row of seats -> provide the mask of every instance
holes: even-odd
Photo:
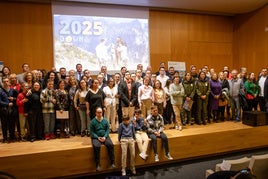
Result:
[[[211,169],[206,170],[206,178],[213,173],[218,171],[229,170],[234,171],[238,171],[244,169],[250,168],[255,176],[259,179],[267,179],[268,177],[268,154],[263,154],[265,155],[254,155],[249,158],[248,157],[244,157],[239,159],[231,160],[223,160],[223,162],[221,163],[216,164],[215,168],[215,172]]]

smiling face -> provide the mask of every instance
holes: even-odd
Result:
[[[35,82],[33,86],[34,91],[39,91],[41,87],[39,83],[37,82]]]
[[[187,81],[190,81],[191,77],[191,74],[190,73],[186,73],[185,78]]]
[[[102,117],[102,108],[98,107],[96,110],[95,114],[97,119],[101,119]]]
[[[100,82],[96,79],[95,78],[92,84],[92,89],[94,90],[98,89],[99,83]]]
[[[52,90],[54,86],[54,82],[50,80],[48,80],[47,84],[47,88],[51,90]]]

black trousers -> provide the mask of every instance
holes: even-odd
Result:
[[[258,98],[260,109],[262,111],[266,111],[266,102],[264,97],[260,96]]]
[[[33,110],[29,111],[28,121],[29,127],[29,131],[31,139],[36,139],[34,138],[42,139],[44,134],[43,133],[44,129],[42,128],[44,128],[44,124],[43,120],[42,111],[40,110]]]
[[[69,127],[70,133],[75,134],[80,134],[81,132],[81,122],[80,117],[77,110],[76,110],[72,104],[71,103],[69,110]]]
[[[11,140],[15,139],[15,119],[16,115],[15,112],[17,112],[10,107],[3,107],[0,109],[1,119],[2,131],[3,135],[3,139],[6,140],[8,139],[8,133],[9,131],[9,136]]]
[[[92,143],[94,151],[94,154],[96,165],[99,165],[100,163],[100,149],[102,144],[104,144],[106,147],[108,151],[109,157],[112,165],[113,162],[114,164],[114,146],[110,138],[109,137],[107,138],[106,139],[104,143],[102,143],[97,139],[92,139]]]

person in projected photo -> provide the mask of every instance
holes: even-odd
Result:
[[[109,60],[109,57],[108,52],[109,46],[106,45],[106,41],[105,39],[101,39],[99,44],[96,46],[95,51],[96,49],[96,54],[100,68],[103,66],[106,66],[106,64]]]
[[[117,66],[127,66],[127,61],[129,60],[128,56],[128,52],[126,51],[128,51],[126,43],[123,41],[122,41],[121,37],[117,37],[116,42],[115,48],[116,58],[116,62]]]

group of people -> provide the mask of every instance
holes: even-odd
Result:
[[[122,174],[125,175],[127,145],[131,150],[131,157],[135,156],[134,147],[134,141],[136,141],[140,152],[139,156],[144,159],[148,158],[146,152],[148,144],[148,138],[151,138],[156,161],[159,161],[156,142],[158,137],[163,140],[166,157],[171,160],[172,158],[169,152],[167,136],[163,132],[164,124],[173,124],[175,129],[182,130],[184,125],[194,124],[205,125],[209,122],[217,122],[227,120],[241,121],[241,104],[244,110],[255,110],[268,111],[268,85],[267,68],[263,68],[258,76],[253,73],[247,74],[246,68],[241,68],[240,72],[234,69],[230,73],[227,65],[219,74],[205,66],[198,72],[196,66],[192,65],[189,72],[185,72],[183,76],[172,67],[166,69],[165,63],[161,63],[158,71],[154,73],[149,65],[145,71],[143,65],[139,63],[135,72],[129,72],[126,67],[122,67],[120,71],[112,75],[108,74],[106,66],[101,66],[100,72],[96,78],[92,78],[89,70],[82,70],[82,64],[76,64],[76,70],[67,71],[63,66],[58,72],[54,67],[49,71],[43,70],[31,70],[28,63],[22,65],[23,72],[17,75],[11,72],[10,68],[6,66],[2,69],[0,96],[0,104],[1,122],[3,138],[2,142],[7,143],[17,140],[28,141],[53,139],[57,137],[64,138],[78,134],[82,137],[91,136],[94,148],[97,170],[99,170],[99,147],[101,143],[112,145],[108,132],[118,133],[118,139],[121,143],[122,149]],[[114,165],[113,147],[109,147],[112,165]],[[131,170],[135,174],[134,160],[131,160]]]
[[[128,150],[129,148],[130,156],[130,167],[132,174],[136,174],[135,163],[135,140],[139,150],[139,155],[142,159],[146,160],[147,156],[147,150],[150,137],[152,141],[153,152],[154,151],[155,162],[158,162],[159,160],[157,148],[157,138],[161,138],[164,146],[165,152],[165,157],[169,160],[173,160],[169,152],[169,148],[167,136],[164,132],[164,121],[162,116],[158,112],[158,106],[151,106],[152,113],[145,119],[141,116],[141,110],[139,109],[135,110],[134,118],[130,119],[130,116],[123,116],[122,121],[119,126],[118,131],[118,141],[120,142],[122,153],[121,163],[122,165],[122,175],[125,176],[126,174]],[[109,123],[107,119],[103,117],[103,110],[100,106],[96,108],[95,116],[90,124],[90,131],[94,153],[96,165],[96,171],[100,171],[100,148],[103,143],[107,147],[111,163],[111,168],[115,168],[114,159],[114,146],[112,141],[109,135],[110,127]]]

